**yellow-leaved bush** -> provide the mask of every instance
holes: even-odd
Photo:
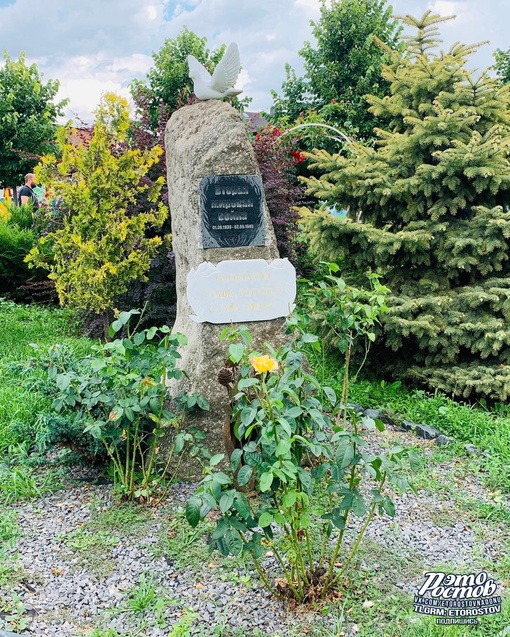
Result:
[[[61,303],[102,314],[107,326],[107,312],[113,307],[116,298],[127,290],[128,284],[135,279],[143,279],[162,238],[146,236],[146,228],[160,228],[168,213],[160,197],[163,177],[153,182],[144,178],[163,152],[162,148],[157,146],[149,150],[130,149],[126,143],[129,124],[129,109],[126,99],[107,92],[98,107],[92,137],[88,145],[70,142],[71,127],[62,128],[58,133],[57,142],[61,152],[61,159],[51,155],[44,156],[36,171],[38,181],[47,185],[51,197],[63,214],[62,226],[41,238],[26,259],[31,266],[42,266],[50,271],[49,278],[54,280]],[[148,202],[143,211],[133,214],[132,209],[141,196]]]

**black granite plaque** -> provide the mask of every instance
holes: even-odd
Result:
[[[200,184],[200,198],[203,248],[229,248],[245,246],[261,246],[265,245],[263,205],[262,207],[263,187],[261,178],[256,175],[217,175],[202,178]]]

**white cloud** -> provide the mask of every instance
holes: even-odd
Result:
[[[151,21],[155,20],[159,17],[160,13],[157,6],[153,5],[150,5],[146,7],[146,11],[147,19]]]
[[[151,56],[143,54],[135,54],[131,56],[115,57],[112,62],[107,65],[107,70],[116,73],[120,72],[135,75],[145,75],[151,66],[153,61]]]
[[[96,107],[102,92],[112,89],[126,96],[128,84],[136,77],[143,77],[153,63],[151,52],[159,51],[166,38],[175,38],[185,25],[198,36],[207,38],[207,45],[211,50],[233,41],[239,44],[243,70],[239,82],[247,95],[253,97],[252,109],[269,108],[271,104],[270,89],[279,91],[285,76],[285,64],[289,62],[299,75],[303,72],[302,60],[297,53],[306,40],[314,42],[309,21],[320,18],[320,0],[186,0],[45,0],[41,3],[30,0],[17,0],[6,7],[0,7],[0,22],[2,26],[2,46],[7,49],[12,58],[17,58],[20,51],[26,51],[28,61],[35,61],[45,80],[51,78],[61,80],[61,93],[72,98],[74,110],[84,109],[86,117]],[[443,15],[457,14],[457,19],[440,27],[446,47],[458,40],[469,43],[490,39],[492,43],[478,54],[473,64],[484,67],[492,62],[491,52],[497,47],[508,49],[507,25],[510,21],[510,0],[491,0],[482,4],[479,0],[389,0],[397,15],[409,13],[419,17],[429,8]]]
[[[449,16],[458,15],[459,9],[463,9],[462,8],[459,3],[452,0],[436,0],[430,4],[430,9],[435,13],[437,13],[442,16]]]
[[[108,92],[112,92],[122,96],[130,101],[130,94],[128,89],[115,81],[88,77],[89,78],[71,79],[65,79],[61,84],[57,99],[69,98],[70,102],[66,108],[64,117],[60,119],[64,122],[76,118],[83,121],[88,124],[92,123],[94,118],[93,113],[96,109],[103,95]]]

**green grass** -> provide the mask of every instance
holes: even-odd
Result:
[[[0,508],[0,590],[9,590],[15,587],[18,582],[23,578],[24,574],[23,568],[19,562],[15,553],[13,554],[14,541],[21,535],[21,530],[17,521],[17,516],[14,510],[4,507]],[[2,612],[1,601],[2,597],[0,594],[0,612]]]
[[[15,433],[16,428],[27,431],[33,426],[39,414],[50,409],[49,399],[20,377],[19,371],[10,369],[12,363],[23,363],[33,356],[32,343],[44,347],[60,342],[68,342],[78,351],[87,350],[91,340],[76,336],[77,328],[75,313],[65,309],[17,305],[8,301],[0,300],[0,332],[3,336],[0,340],[0,452],[5,452],[8,448],[19,440]]]
[[[365,380],[354,382],[350,388],[349,400],[360,404],[366,408],[378,408],[391,414],[397,423],[405,419],[434,426],[446,435],[452,437],[460,444],[452,450],[456,454],[466,455],[463,445],[470,442],[487,455],[478,456],[475,464],[485,472],[487,483],[491,488],[510,492],[510,415],[507,406],[497,405],[492,412],[481,404],[470,405],[457,402],[438,392],[432,395],[421,390],[409,389],[397,383],[389,384],[376,380]]]
[[[95,506],[93,508],[90,520],[85,527],[92,532],[108,532],[115,531],[123,535],[135,536],[142,529],[150,524],[151,514],[150,509],[144,509],[132,503],[121,503],[105,509]]]

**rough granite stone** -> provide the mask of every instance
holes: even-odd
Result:
[[[357,413],[359,414],[363,414],[365,410],[364,409],[362,406],[356,403],[348,403],[347,406],[347,408],[352,409]]]
[[[439,446],[443,446],[451,444],[453,441],[453,439],[443,434],[440,434],[435,440],[435,444]]]
[[[167,125],[165,141],[166,148],[170,211],[172,224],[172,241],[176,266],[177,313],[174,331],[186,334],[189,344],[182,348],[180,366],[188,375],[180,381],[171,385],[173,396],[184,390],[189,393],[199,392],[205,396],[211,405],[210,412],[195,412],[186,416],[186,427],[196,426],[207,434],[206,445],[213,454],[225,452],[223,432],[226,420],[225,406],[228,400],[226,389],[218,383],[217,374],[224,364],[228,347],[219,338],[226,325],[193,322],[189,317],[193,313],[187,299],[187,273],[205,260],[217,265],[220,261],[234,259],[264,259],[269,261],[279,257],[269,212],[264,199],[265,245],[260,247],[222,248],[202,249],[199,195],[200,178],[210,175],[249,174],[261,175],[249,136],[249,132],[238,111],[227,104],[216,100],[209,100],[179,109],[172,116]],[[246,323],[252,335],[254,348],[261,347],[265,341],[277,347],[284,341],[284,319]],[[192,478],[198,473],[197,466],[187,463],[181,472],[181,478]],[[167,452],[170,440],[164,439],[161,448],[163,456]]]
[[[436,428],[432,426],[424,424],[420,424],[412,422],[413,421],[404,420],[402,424],[402,428],[406,430],[415,432],[417,436],[426,439],[434,439],[442,435],[442,432]]]
[[[379,419],[383,416],[382,412],[378,409],[365,409],[364,414],[366,417],[374,419]]]

